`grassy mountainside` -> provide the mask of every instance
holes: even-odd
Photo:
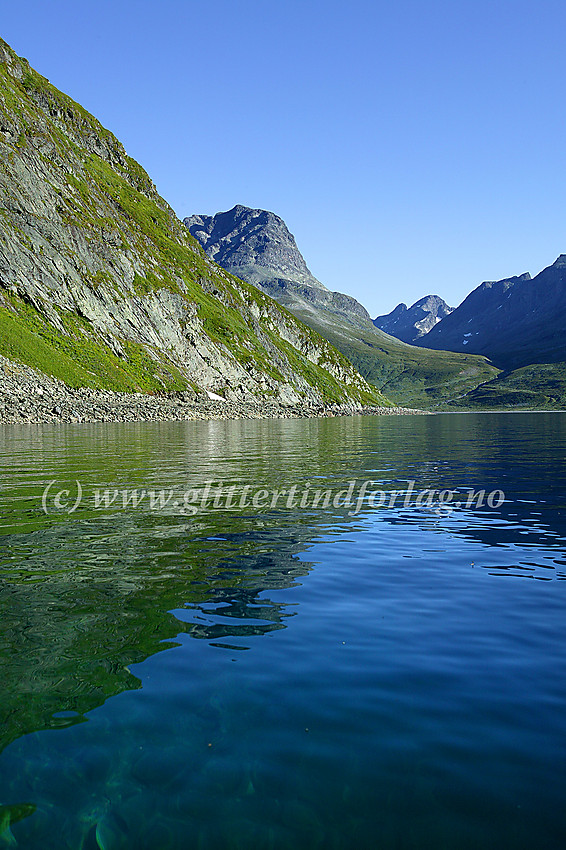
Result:
[[[352,297],[326,289],[311,273],[284,221],[272,212],[237,205],[231,210],[213,215],[193,215],[184,219],[184,223],[210,256],[226,270],[243,278],[274,298],[302,321],[328,340],[349,359],[367,380],[399,404],[430,408],[446,404],[494,377],[498,371],[482,357],[433,351],[424,352],[407,344],[375,327],[367,310]],[[427,307],[437,311],[444,302],[434,296],[420,301],[412,309],[427,301]],[[418,319],[415,312],[414,321],[421,320],[424,314],[420,309]]]
[[[291,403],[299,400],[386,403],[380,393],[366,383],[342,354],[255,287],[241,282],[211,262],[154,187],[144,169],[127,155],[119,141],[84,109],[54,87],[0,40],[0,354],[40,369],[74,386],[153,392],[191,388],[212,390],[236,401],[266,395]]]
[[[367,380],[397,404],[432,409],[442,409],[483,383],[494,379],[500,371],[482,357],[442,351],[425,350],[402,342],[375,328],[356,326],[349,322],[333,319],[324,321],[325,317],[312,311],[296,311],[296,315],[326,338],[350,360]]]
[[[459,400],[456,405],[462,408],[479,408],[490,409],[495,408],[554,409],[564,409],[566,405],[566,361],[557,363],[537,363],[508,372],[502,372],[497,378],[478,387],[467,396]]]

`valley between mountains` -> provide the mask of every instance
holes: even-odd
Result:
[[[403,303],[388,316],[373,318],[352,295],[331,291],[313,276],[283,220],[275,214],[238,205],[224,214],[189,216],[181,223],[142,167],[129,157],[116,137],[83,108],[53,86],[0,39],[0,420],[5,421],[52,421],[60,405],[44,412],[44,401],[28,408],[14,396],[14,375],[35,375],[39,396],[54,382],[67,389],[176,398],[191,404],[242,405],[255,410],[312,412],[400,407],[445,410],[478,407],[560,407],[566,400],[565,357],[561,331],[566,316],[564,255],[534,279],[527,275],[480,286],[455,310],[437,296],[427,296],[408,309]],[[85,421],[85,410],[74,416],[70,399],[69,421]]]
[[[562,330],[566,321],[566,259],[564,255],[533,279],[527,274],[494,283],[483,283],[455,309],[437,295],[425,296],[410,307],[400,303],[390,314],[372,319],[366,309],[351,296],[328,290],[309,270],[285,222],[272,212],[239,206],[213,216],[193,215],[183,221],[208,254],[227,270],[259,287],[330,341],[347,356],[365,378],[395,402],[430,409],[495,408],[557,408],[566,405],[566,352]]]

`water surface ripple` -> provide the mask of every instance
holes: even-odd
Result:
[[[566,529],[566,414],[460,414],[440,416],[0,428],[0,845],[63,850],[266,848],[364,848],[474,850],[557,850],[566,844],[563,802],[566,795]],[[353,480],[355,494],[365,480],[388,494],[414,489],[504,491],[500,506],[440,511],[429,505],[372,506],[366,497],[357,512],[341,504],[261,507],[209,508],[190,515],[173,506],[93,504],[94,489],[175,492],[221,486],[234,492],[314,487],[344,492]],[[74,495],[79,481],[84,498],[72,514],[41,503],[45,486]]]

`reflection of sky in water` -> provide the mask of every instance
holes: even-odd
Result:
[[[408,418],[4,429],[1,459],[0,690],[4,751],[0,761],[0,836],[9,843],[11,831],[24,847],[375,847],[377,838],[383,847],[559,847],[559,813],[566,782],[558,767],[563,756],[565,656],[563,647],[564,509],[564,416],[474,416]],[[351,480],[376,480],[389,491],[414,478],[418,487],[504,489],[508,499],[497,511],[456,512],[445,518],[426,508],[366,509],[352,519],[345,509],[211,512],[190,519],[147,512],[81,509],[72,517],[44,517],[39,504],[42,485],[65,476],[99,486],[199,486],[207,480],[280,488],[318,478],[337,490]]]

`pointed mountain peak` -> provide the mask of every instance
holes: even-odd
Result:
[[[453,308],[449,307],[443,299],[436,295],[428,295],[408,307],[404,303],[400,303],[395,309],[385,316],[379,316],[372,321],[376,327],[405,342],[413,343],[425,334],[443,318],[451,312]]]
[[[263,209],[254,209],[238,204],[230,210],[212,215],[193,215],[184,219],[184,223],[192,234],[201,244],[208,255],[227,270],[251,283],[259,284],[269,280],[281,280],[322,289],[326,289],[310,272],[293,236],[282,219],[274,213]]]

